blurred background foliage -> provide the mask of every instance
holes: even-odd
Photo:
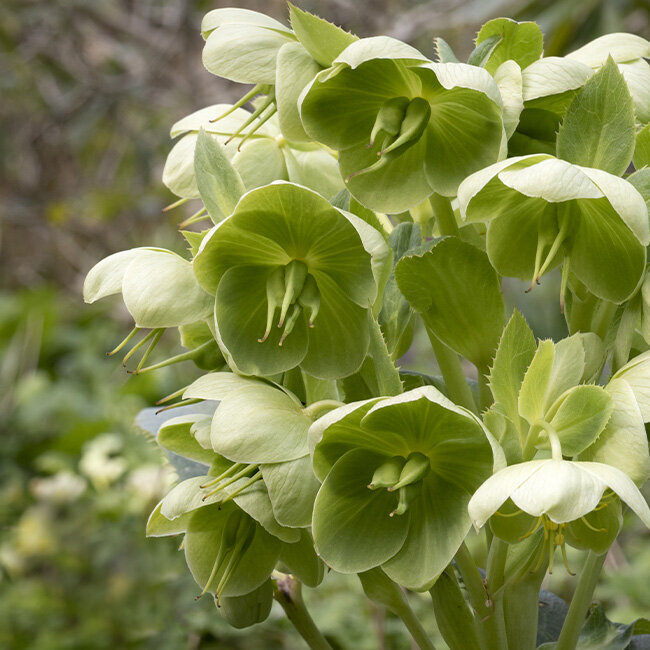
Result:
[[[298,649],[304,645],[277,612],[261,627],[238,633],[223,623],[210,600],[193,601],[197,591],[173,540],[145,540],[143,530],[148,512],[174,481],[174,474],[154,444],[132,426],[135,413],[194,378],[197,372],[182,366],[128,379],[117,360],[102,358],[132,326],[117,301],[88,307],[81,302],[80,288],[86,271],[100,258],[117,250],[144,244],[183,249],[174,228],[195,206],[164,213],[161,208],[174,199],[159,180],[169,146],[168,129],[175,120],[209,103],[230,101],[242,94],[241,88],[207,74],[201,64],[200,18],[207,10],[230,4],[200,0],[3,0],[0,4],[0,648],[36,650],[126,648],[251,650]],[[473,35],[484,21],[500,15],[539,21],[545,34],[546,54],[560,55],[603,33],[623,30],[650,37],[648,0],[305,0],[297,4],[365,37],[382,32],[412,43],[431,57],[433,36],[443,36],[462,57],[471,52]],[[410,648],[399,623],[362,600],[356,580],[329,575],[321,589],[307,595],[322,630],[358,650]],[[607,601],[613,619],[627,622],[650,608],[650,551],[648,538],[628,529],[608,561],[609,567],[598,595]],[[524,307],[539,336],[563,336],[563,324],[548,307],[557,293],[551,278]],[[240,0],[234,4],[285,19],[285,3],[279,0]],[[575,581],[557,573],[551,585],[569,597]],[[176,351],[176,342],[166,335],[159,356]],[[520,286],[508,286],[512,304],[521,304]],[[409,365],[424,370],[423,362],[414,355]],[[426,599],[414,596],[416,607],[427,609]]]

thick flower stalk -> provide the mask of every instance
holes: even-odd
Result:
[[[207,234],[194,261],[194,273],[204,289],[216,295],[215,320],[220,345],[235,367],[245,374],[270,375],[300,366],[308,373],[321,378],[335,378],[351,374],[359,368],[366,354],[369,338],[367,323],[368,313],[378,294],[378,287],[385,278],[390,252],[380,234],[355,216],[332,207],[326,200],[306,188],[287,183],[276,183],[247,193],[242,198],[231,216]]]

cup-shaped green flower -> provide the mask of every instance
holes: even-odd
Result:
[[[488,222],[487,251],[491,262],[500,274],[531,281],[531,289],[543,274],[562,263],[565,287],[570,270],[596,297],[618,303],[623,302],[633,294],[644,272],[646,260],[646,246],[650,241],[647,209],[641,194],[628,182],[604,171],[579,166],[542,154],[509,159],[495,164],[467,178],[459,188],[458,195],[462,218],[469,222],[480,221]]]
[[[388,37],[360,39],[348,46],[335,60],[330,68],[318,74],[303,92],[300,108],[303,123],[309,135],[339,152],[340,169],[352,194],[368,207],[381,212],[401,212],[423,201],[434,191],[449,196],[455,195],[459,182],[469,174],[498,160],[504,137],[500,95],[494,79],[484,69],[459,63],[432,63],[417,50]]]
[[[232,215],[210,231],[204,239],[194,262],[194,273],[204,289],[216,295],[215,317],[218,340],[229,362],[241,373],[267,376],[299,366],[313,376],[330,379],[349,375],[359,368],[366,354],[369,340],[367,315],[378,294],[378,287],[390,263],[390,249],[377,231],[353,215],[335,208],[315,192],[294,184],[279,182],[249,192],[241,198]]]
[[[496,455],[501,460],[500,448],[474,415],[449,401],[435,388],[426,386],[389,398],[379,398],[347,405],[325,415],[311,426],[310,435],[315,473],[323,482],[315,502],[313,521],[313,535],[319,555],[331,568],[344,573],[357,573],[380,565],[390,577],[406,587],[418,590],[428,589],[451,560],[471,526],[467,511],[470,496],[486,477],[492,473]]]
[[[194,382],[184,392],[184,398],[208,400],[217,406],[205,429],[194,428],[196,440],[213,454],[230,461],[224,468],[223,477],[206,490],[205,494],[227,487],[237,473],[247,476],[251,485],[262,479],[267,488],[274,516],[281,525],[292,527],[305,527],[310,526],[314,500],[319,484],[312,471],[308,447],[308,430],[314,419],[314,407],[304,408],[296,396],[285,389],[257,379],[241,377],[232,373],[219,372],[205,375]],[[164,433],[170,428],[168,424],[159,435],[160,444],[169,448]],[[184,440],[191,438],[185,433]]]
[[[200,196],[195,177],[194,160],[199,130],[203,129],[221,145],[224,152],[241,178],[246,189],[252,189],[269,183],[275,180],[287,180],[309,187],[329,199],[337,194],[344,186],[339,174],[337,160],[323,147],[316,143],[305,143],[297,144],[289,141],[281,134],[276,116],[256,128],[254,135],[246,138],[243,131],[254,116],[244,108],[235,108],[229,104],[218,104],[198,110],[173,124],[170,134],[172,138],[179,137],[167,158],[163,172],[163,182],[173,193],[182,198],[193,199]]]
[[[621,470],[604,463],[567,461],[554,449],[554,458],[530,461],[509,466],[490,477],[474,494],[469,502],[468,511],[477,531],[492,517],[495,532],[512,543],[523,540],[543,527],[545,540],[543,558],[547,551],[551,570],[555,547],[561,547],[566,564],[564,544],[569,543],[580,548],[589,548],[600,553],[606,551],[620,529],[619,513],[613,499],[619,499],[630,507],[650,529],[650,509],[633,481]],[[509,524],[505,519],[516,518]]]

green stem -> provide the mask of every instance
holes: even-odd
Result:
[[[434,645],[428,636],[422,625],[406,601],[406,603],[404,607],[394,610],[395,614],[401,619],[415,642],[421,650],[436,650]]]
[[[459,230],[450,199],[442,196],[434,192],[430,197],[430,201],[436,217],[439,231],[442,236],[447,235],[458,236]]]
[[[496,637],[497,648],[500,650],[508,650],[508,642],[505,622],[503,600],[503,592],[496,593],[504,583],[505,577],[505,567],[508,549],[508,545],[503,541],[494,536],[488,556],[487,577],[488,592],[492,598],[493,607],[494,629]]]
[[[403,388],[398,371],[392,361],[389,353],[378,322],[372,315],[369,315],[370,337],[369,351],[374,361],[376,375],[378,384],[379,392],[381,396],[392,396],[402,394]]]
[[[445,383],[450,399],[457,404],[466,408],[477,414],[478,412],[472,393],[462,369],[459,357],[455,352],[442,343],[428,327],[425,328],[427,332]]]
[[[486,649],[493,647],[488,638],[495,636],[493,628],[493,611],[488,605],[488,597],[482,577],[464,541],[454,557],[462,577],[472,607],[476,614],[475,622],[477,634],[481,648]]]
[[[608,553],[598,555],[590,550],[580,576],[576,591],[573,597],[556,646],[556,650],[574,650],[587,615],[598,579]]]
[[[287,575],[274,581],[274,598],[283,608],[288,618],[305,641],[312,650],[332,650],[332,646],[328,642],[317,627],[306,608],[301,593],[301,583]]]

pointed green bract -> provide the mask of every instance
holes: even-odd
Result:
[[[356,36],[319,17],[300,9],[294,5],[289,4],[289,10],[292,29],[300,42],[319,65],[325,67],[329,67],[339,54],[349,45],[358,39]]]
[[[635,146],[635,122],[633,102],[624,79],[612,59],[603,68],[587,81],[570,106],[558,133],[557,152],[559,157],[574,164],[601,169],[616,175],[622,175],[630,164]]]
[[[227,158],[217,142],[212,139],[205,131],[201,130],[198,135],[194,158],[194,166],[197,185],[199,192],[208,212],[215,223],[220,221],[231,214],[245,190],[242,180]]]
[[[519,22],[506,18],[498,18],[488,22],[481,27],[476,39],[477,45],[494,36],[499,36],[499,41],[491,52],[484,66],[490,73],[494,73],[501,64],[509,60],[513,60],[523,69],[541,57],[543,48],[543,37],[539,26],[533,22]]]
[[[633,159],[635,168],[639,170],[644,167],[650,167],[650,124],[646,124],[636,135]]]

